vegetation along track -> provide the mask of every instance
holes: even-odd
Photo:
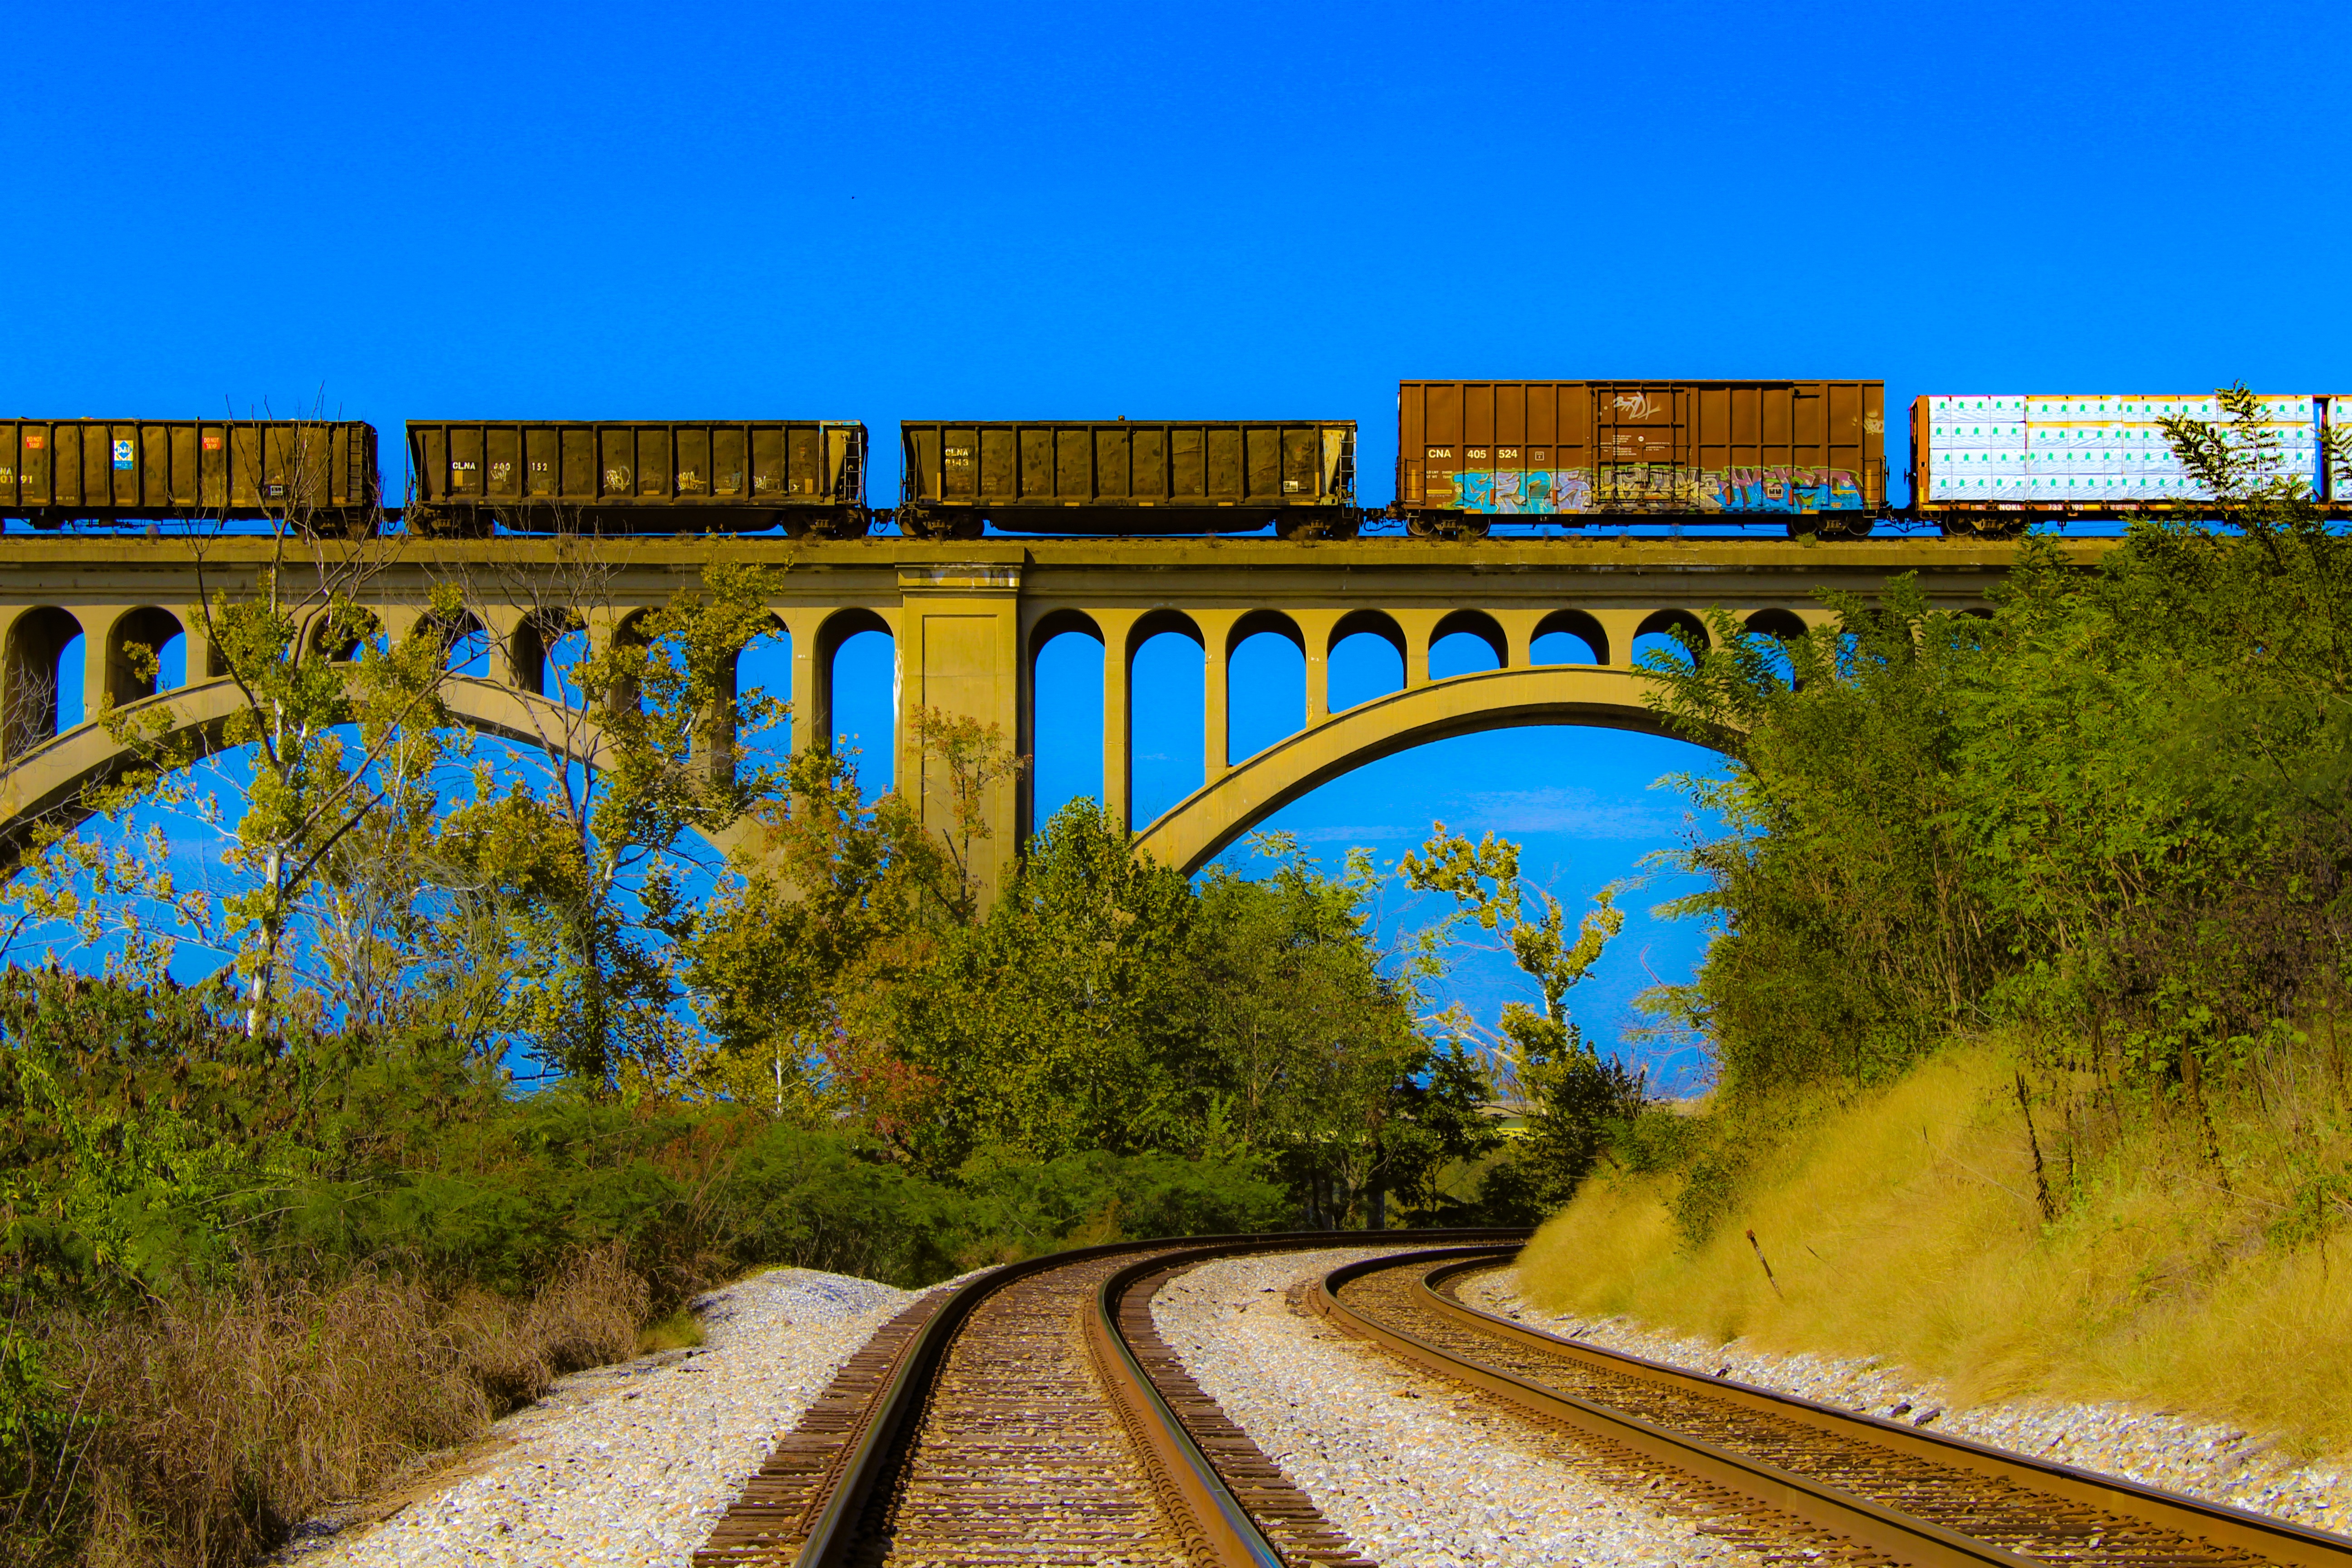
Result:
[[[1838,1557],[1890,1559],[1936,1568],[1991,1564],[2068,1563],[2095,1568],[2227,1568],[2270,1563],[2352,1568],[2352,1540],[2263,1516],[1559,1338],[1470,1307],[1454,1294],[1464,1276],[1499,1266],[1495,1255],[1465,1259],[1458,1249],[1376,1259],[1335,1269],[1305,1296],[1307,1308],[1427,1370],[1494,1395],[1527,1416],[1677,1471],[1754,1513],[1790,1518],[1836,1541]]]
[[[698,1568],[791,1563],[798,1568],[899,1568],[935,1563],[1010,1568],[1182,1563],[1192,1568],[1368,1568],[1344,1538],[1195,1384],[1151,1324],[1149,1299],[1165,1279],[1200,1262],[1239,1254],[1397,1242],[1520,1240],[1525,1233],[1422,1231],[1191,1238],[1084,1248],[1009,1265],[919,1297],[846,1363],[694,1556]]]

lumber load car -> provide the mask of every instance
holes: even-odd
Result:
[[[358,531],[372,526],[379,510],[377,436],[372,426],[358,422],[22,418],[0,421],[0,517],[20,518],[45,531],[69,523],[279,522],[324,532]]]
[[[408,421],[407,437],[414,493],[404,519],[412,532],[480,536],[501,525],[517,531],[688,533],[748,531],[781,527],[792,536],[860,537],[875,521],[864,502],[867,427],[856,421]]]
[[[2162,421],[2180,417],[2225,426],[2229,418],[2212,394],[1923,395],[1912,404],[1912,512],[1950,535],[2007,537],[2037,521],[2195,512],[2210,509],[2213,497],[2197,485],[2172,451]],[[2352,421],[2352,398],[2315,395],[2260,394],[2261,432],[2275,478],[2298,481],[2309,495],[2340,516],[2352,510],[2352,489],[2330,473],[2325,454],[2331,424]]]
[[[1400,384],[1396,507],[1414,536],[1479,537],[1497,520],[1549,520],[1567,525],[1622,521],[1786,521],[1789,530],[1835,538],[1864,535],[1887,502],[1882,381],[1406,381]]]
[[[1284,538],[1345,537],[1359,525],[1354,495],[1355,422],[1349,420],[1118,420],[1103,421],[923,420],[902,423],[902,494],[896,516],[902,532],[924,538],[976,538],[987,523],[1003,531],[1114,535],[1248,532],[1271,525]]]

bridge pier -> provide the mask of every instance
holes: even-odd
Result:
[[[923,709],[996,727],[1006,747],[1019,746],[1026,701],[1020,613],[1023,566],[1017,561],[901,567],[897,576],[903,602],[898,655],[898,681],[897,777],[901,790],[917,789],[925,825],[943,834],[956,834],[955,808],[946,765],[925,750],[914,715]],[[987,836],[970,838],[968,874],[990,896],[1005,882],[1017,852],[1025,777],[1017,774],[992,780],[985,787],[981,806]]]

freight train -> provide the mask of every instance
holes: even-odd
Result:
[[[1371,518],[1401,521],[1412,537],[1479,538],[1496,523],[1760,522],[1827,538],[1861,537],[1883,518],[1927,523],[1950,535],[2007,536],[2042,520],[2111,519],[2209,503],[2173,458],[2159,422],[2168,416],[2217,417],[2210,395],[1928,395],[1911,406],[1910,505],[1889,502],[1881,381],[1403,381],[1399,387],[1394,501],[1381,509],[1358,504],[1355,420],[907,420],[900,425],[901,491],[894,509],[866,504],[867,426],[853,420],[409,421],[411,489],[404,507],[383,507],[374,429],[356,421],[0,420],[0,514],[37,527],[290,521],[321,531],[360,531],[395,519],[413,533],[464,535],[575,528],[600,532],[690,533],[781,531],[794,537],[851,538],[892,522],[911,537],[972,538],[984,533],[1152,535],[1260,531],[1289,539],[1350,538]],[[2283,465],[2333,510],[2352,513],[2352,489],[2326,471],[2330,424],[2352,422],[2352,398],[2283,394],[2262,401]]]

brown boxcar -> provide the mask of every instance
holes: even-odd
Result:
[[[408,526],[420,532],[487,533],[494,522],[530,531],[574,526],[593,531],[733,531],[782,526],[793,534],[862,535],[869,526],[864,491],[867,429],[861,422],[805,420],[656,422],[409,421],[407,434],[414,491]]]
[[[369,522],[379,501],[376,431],[360,421],[0,420],[0,515],[26,518],[37,527],[56,527],[68,521],[157,521],[208,519],[286,520],[303,525],[339,530]]]
[[[1400,385],[1397,503],[1415,533],[1483,533],[1496,517],[1547,518],[1571,524],[1633,514],[1728,520],[1786,514],[1791,526],[1841,534],[1864,532],[1885,502],[1884,383],[1874,381],[1657,381],[1564,382],[1405,381]]]
[[[1354,421],[908,421],[902,423],[902,497],[898,518],[903,531],[925,537],[976,536],[985,521],[1013,531],[1152,534],[1252,531],[1272,522],[1285,537],[1345,534],[1355,527],[1353,473],[1356,428]]]

